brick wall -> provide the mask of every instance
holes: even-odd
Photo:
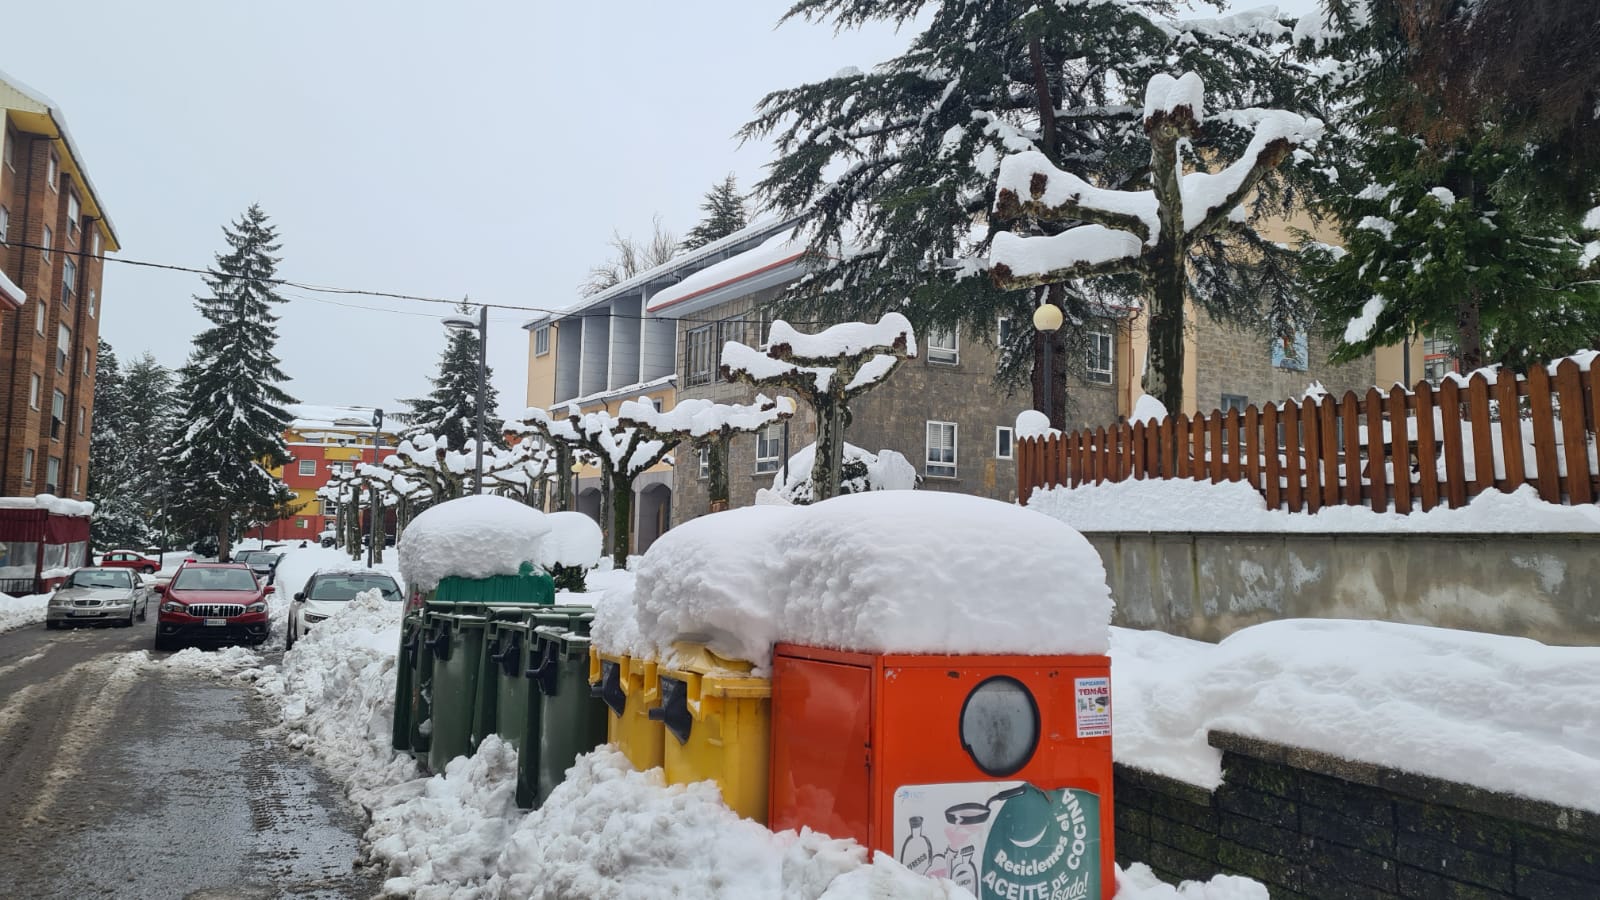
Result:
[[[1575,900],[1600,896],[1600,816],[1575,810],[1231,734],[1212,733],[1211,743],[1223,751],[1224,783],[1213,792],[1125,766],[1115,769],[1116,849],[1119,862],[1144,861],[1167,880],[1205,879],[1219,872],[1247,875],[1266,884],[1274,900],[1349,898],[1528,898],[1532,900]]]

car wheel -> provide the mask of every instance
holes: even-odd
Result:
[[[138,612],[137,619],[139,622],[143,622],[147,621],[148,606],[147,603],[140,607]]]
[[[169,651],[177,649],[177,644],[175,640],[169,636],[157,635],[154,640],[154,648],[158,651]]]
[[[139,571],[144,574],[153,574],[158,570],[154,567],[150,566],[141,567]]]
[[[47,630],[58,630],[62,627],[62,623],[56,620],[46,620],[46,626]]]
[[[293,622],[289,622],[286,629],[285,651],[292,649],[295,642],[295,628]]]

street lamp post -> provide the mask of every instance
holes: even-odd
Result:
[[[370,486],[369,503],[370,516],[372,520],[369,524],[369,542],[367,566],[371,568],[374,563],[374,557],[381,558],[383,550],[379,545],[382,513],[380,502],[380,494],[376,482]],[[374,409],[372,420],[374,456],[373,464],[378,465],[381,446],[383,409]],[[360,464],[359,454],[356,465]]]
[[[1046,302],[1036,307],[1032,318],[1034,326],[1044,337],[1045,350],[1044,359],[1043,389],[1042,396],[1045,415],[1050,422],[1051,427],[1055,427],[1053,416],[1052,392],[1054,377],[1054,336],[1063,324],[1064,318],[1059,306]]]
[[[466,316],[447,316],[442,321],[446,327],[459,330],[475,329],[478,334],[479,343],[475,440],[475,465],[474,494],[483,493],[483,447],[485,436],[486,360],[487,326],[487,305],[481,306],[476,321]]]

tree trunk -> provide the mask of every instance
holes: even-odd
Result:
[[[217,560],[226,561],[230,559],[231,544],[229,538],[231,516],[229,510],[223,509],[218,512],[217,525]]]
[[[1037,106],[1040,119],[1040,146],[1048,159],[1053,163],[1057,162],[1055,134],[1055,112],[1041,40],[1035,37],[1029,44],[1030,61],[1033,72]]]
[[[709,495],[708,512],[715,512],[727,510],[729,503],[728,465],[731,437],[727,434],[721,432],[706,445],[708,455]]]
[[[612,555],[614,566],[617,570],[625,569],[630,549],[632,504],[632,487],[631,480],[625,480],[619,473],[612,473],[608,479],[611,509]]]
[[[1148,330],[1149,339],[1148,358],[1143,386],[1145,392],[1160,401],[1172,416],[1183,411],[1184,331],[1183,307],[1185,288],[1181,269],[1173,266],[1159,267],[1152,279],[1151,302]]]
[[[813,456],[813,464],[811,476],[813,502],[818,502],[835,496],[839,493],[843,449],[843,407],[837,397],[828,397],[816,411],[818,416],[818,434]],[[842,369],[834,374],[834,381],[844,381],[846,377]]]
[[[1471,288],[1459,299],[1457,311],[1458,345],[1460,370],[1464,373],[1468,373],[1484,366],[1484,352],[1481,325],[1481,296],[1477,288]]]
[[[575,508],[575,498],[571,482],[572,453],[565,444],[556,444],[556,456],[558,509],[562,511],[569,511]]]

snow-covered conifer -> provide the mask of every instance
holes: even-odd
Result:
[[[101,337],[99,341],[94,397],[94,415],[90,436],[90,451],[87,499],[95,504],[95,513],[91,521],[93,546],[102,550],[124,547],[144,547],[149,537],[150,521],[141,507],[135,468],[124,442],[128,432],[125,422],[126,391],[119,363],[112,346]]]
[[[439,359],[437,374],[429,379],[432,388],[427,396],[403,401],[410,409],[399,418],[407,424],[406,435],[422,434],[445,440],[452,447],[463,447],[475,439],[476,430],[479,336],[475,328],[450,329],[446,346]],[[491,366],[487,371],[486,410],[492,413],[497,407],[498,399]],[[465,299],[458,307],[459,315],[476,314],[476,309]]]
[[[688,232],[682,243],[682,249],[695,249],[738,231],[747,226],[749,217],[744,199],[738,190],[735,176],[731,172],[726,178],[708,191],[701,205],[705,218]]]

